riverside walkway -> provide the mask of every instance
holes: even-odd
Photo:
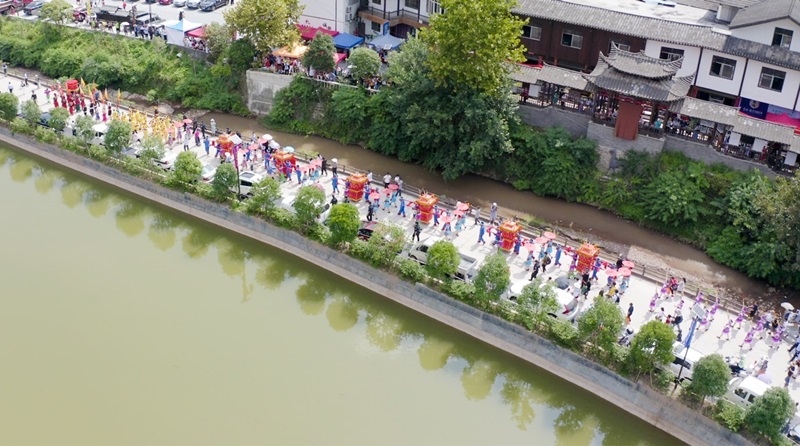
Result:
[[[770,332],[763,330],[763,339],[756,335],[750,344],[742,345],[748,332],[757,324],[747,317],[739,324],[734,324],[728,336],[722,335],[724,327],[737,319],[741,307],[727,301],[708,323],[698,327],[691,347],[704,355],[718,353],[724,356],[741,356],[741,362],[746,369],[754,369],[756,363],[768,359],[768,365],[762,378],[775,386],[783,386],[790,355],[787,348],[792,344],[784,339],[774,343]],[[714,302],[706,298],[696,303],[696,295],[691,293],[656,299],[654,312],[650,312],[652,297],[662,289],[662,281],[640,275],[640,268],[635,268],[629,286],[618,304],[625,314],[631,303],[635,307],[628,327],[637,332],[642,325],[654,319],[662,307],[665,315],[681,314],[684,320],[680,327],[686,336],[691,322],[691,310],[697,304],[709,312]],[[481,262],[498,249],[490,246],[494,236],[485,235],[486,245],[478,243],[479,226],[474,224],[474,219],[470,216],[464,229],[458,232],[453,231],[449,238],[461,252]],[[410,243],[414,220],[411,204],[417,197],[406,192],[406,218],[397,215],[397,207],[376,211],[376,220],[399,225],[406,229]],[[528,251],[523,247],[518,256],[512,252],[505,255],[511,272],[512,288],[520,288],[529,282],[530,272],[525,271],[525,261]],[[49,111],[54,105],[45,98],[43,85],[38,88],[31,79],[26,87],[19,79],[5,78],[13,84],[15,94],[22,101],[29,100],[34,89],[37,93],[37,102],[43,111]],[[607,274],[601,269],[588,297],[579,299],[578,316],[588,309],[598,292],[607,290]],[[546,273],[540,273],[539,277],[555,279],[568,274],[571,257],[565,252],[561,258],[561,266],[549,265]],[[206,154],[202,143],[196,146],[192,137],[190,148],[204,165],[218,165],[220,160],[214,157],[215,149],[211,148],[210,156]],[[284,202],[291,202],[299,189],[299,185],[294,181],[282,183],[281,191]],[[421,239],[445,236],[440,226],[422,225]],[[332,195],[331,175],[319,179],[329,201]],[[795,379],[787,386],[795,401],[800,401],[800,385]],[[339,189],[344,190],[344,179],[354,170],[348,166],[346,173],[340,169]],[[382,188],[381,182],[384,172],[374,172],[374,185]],[[355,203],[363,219],[367,212],[367,205],[363,202]],[[256,172],[265,172],[263,159],[259,156],[258,161],[254,163]],[[178,153],[183,150],[183,142],[177,142],[167,149]],[[600,253],[606,260],[615,259],[616,255],[609,253]],[[481,216],[485,219],[489,212],[484,209]],[[341,192],[337,197],[340,203],[344,200]],[[566,241],[560,238],[555,241],[560,244]],[[242,135],[246,141],[250,135]],[[540,234],[525,234],[534,237]],[[533,252],[538,253],[538,244]]]

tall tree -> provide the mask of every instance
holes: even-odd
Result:
[[[19,105],[19,101],[16,95],[12,93],[0,93],[0,118],[9,121],[13,120],[16,116],[18,111]]]
[[[363,80],[377,75],[381,67],[381,59],[375,51],[365,47],[361,47],[353,50],[348,60],[352,66],[351,71],[353,77],[358,80]]]
[[[104,139],[104,143],[107,149],[114,153],[118,153],[126,149],[130,143],[132,132],[132,128],[129,123],[119,120],[112,120],[108,126]]]
[[[459,263],[459,254],[458,250],[453,243],[447,240],[438,240],[428,249],[427,258],[425,266],[427,271],[431,277],[440,278],[451,276],[456,273]]]
[[[722,397],[727,391],[731,373],[728,365],[720,354],[713,354],[704,357],[697,361],[693,368],[692,379],[689,389],[696,394],[701,396],[703,400],[708,396]]]
[[[216,61],[230,46],[232,41],[232,31],[227,24],[221,24],[217,22],[210,22],[205,28],[206,43],[209,50],[209,60],[212,62]]]
[[[332,72],[335,68],[334,58],[336,53],[333,39],[329,34],[318,32],[310,43],[306,52],[303,57],[302,62],[305,67],[312,68],[317,72],[326,73]]]
[[[224,13],[225,22],[234,30],[251,41],[257,49],[265,53],[271,52],[273,48],[292,44],[298,41],[299,36],[296,24],[303,9],[298,0],[240,0],[235,6]]]
[[[64,0],[52,0],[42,6],[40,14],[40,20],[49,20],[56,24],[60,25],[64,24],[67,20],[72,18],[73,14],[73,6]]]
[[[661,365],[668,363],[674,358],[672,349],[676,336],[672,328],[662,322],[656,321],[650,321],[642,326],[639,332],[633,337],[628,358],[628,362],[632,369],[638,373],[648,372]]]
[[[200,175],[203,167],[201,162],[195,153],[190,151],[184,151],[180,153],[175,161],[174,169],[170,176],[173,181],[178,184],[196,182]]]
[[[421,37],[429,46],[431,52],[428,61],[432,76],[438,86],[446,86],[454,90],[475,89],[492,95],[507,94],[508,76],[513,68],[513,63],[525,61],[523,49],[520,43],[521,31],[525,21],[512,14],[511,10],[515,5],[515,0],[441,0],[441,6],[447,13],[432,15],[429,27],[421,30]]]
[[[486,257],[475,278],[474,283],[477,297],[486,302],[497,300],[501,295],[510,285],[510,269],[506,258],[504,254],[498,252]]]
[[[771,387],[763,395],[755,399],[754,403],[747,409],[745,420],[746,427],[750,432],[761,434],[775,441],[780,435],[780,430],[794,414],[795,404],[790,395],[787,389],[780,387]]]

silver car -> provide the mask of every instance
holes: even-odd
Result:
[[[186,3],[187,8],[194,9],[198,9],[201,2],[201,0],[187,0]]]
[[[187,0],[174,0],[172,4],[176,7],[182,7],[186,6]]]

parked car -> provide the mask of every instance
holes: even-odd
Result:
[[[44,1],[40,0],[36,0],[24,6],[23,10],[24,14],[29,16],[34,15],[38,15],[41,11],[41,9],[45,3]]]
[[[158,3],[162,5],[171,5],[173,1],[174,0],[158,0]]]
[[[217,170],[218,166],[212,165],[204,165],[200,175],[202,181],[208,183],[212,181],[215,174]]]
[[[374,231],[378,226],[378,222],[374,220],[372,221],[366,221],[362,222],[361,226],[358,231],[357,237],[362,240],[366,241],[370,239]]]
[[[173,5],[176,7],[182,7],[186,6],[186,1],[188,0],[173,0]]]
[[[142,26],[152,25],[156,23],[161,22],[161,18],[156,14],[152,14],[144,13],[146,14],[141,14],[137,17],[136,22],[137,25]]]
[[[192,9],[197,9],[199,6],[201,2],[201,0],[187,0],[186,3],[186,7]]]
[[[258,183],[264,179],[264,175],[260,174],[250,171],[244,171],[246,172],[241,172],[239,176],[240,182],[239,190],[233,190],[236,192],[242,197],[252,196],[251,191],[254,185]]]
[[[111,6],[103,6],[96,11],[95,15],[97,20],[112,23],[126,23],[130,21],[131,17],[130,12],[123,8]]]
[[[764,394],[770,387],[770,385],[752,376],[741,378],[735,378],[730,381],[728,391],[724,397],[726,400],[746,410],[756,399]]]
[[[177,154],[172,151],[166,151],[162,157],[158,159],[153,159],[152,161],[154,165],[161,168],[166,171],[174,169],[174,164],[177,158]]]
[[[78,22],[82,22],[86,20],[87,14],[87,8],[84,6],[78,6],[73,9],[73,21]]]
[[[459,264],[456,272],[453,277],[459,280],[468,282],[472,282],[478,271],[479,261],[476,259],[459,252]],[[431,237],[414,244],[408,254],[410,258],[417,261],[422,264],[427,263],[427,252],[433,244],[442,239],[437,237]]]
[[[680,373],[681,382],[685,380],[692,381],[693,369],[695,365],[703,356],[700,352],[691,348],[687,350],[684,344],[680,342],[675,342],[673,347],[674,359],[668,366],[669,370],[673,372],[676,376]],[[681,372],[681,366],[683,366],[683,370]]]
[[[201,0],[199,7],[202,11],[213,11],[218,8],[227,5],[228,1],[226,0]]]

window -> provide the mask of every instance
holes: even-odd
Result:
[[[781,71],[768,68],[762,68],[760,79],[758,85],[759,87],[776,91],[781,92],[784,82],[786,73]]]
[[[371,22],[371,30],[376,33],[382,33],[382,24],[378,22],[373,22],[375,21]]]
[[[660,59],[671,60],[675,60],[684,57],[684,50],[680,49],[673,48],[667,47],[662,47],[660,54]]]
[[[372,0],[372,4],[379,5],[381,5],[382,4],[382,0]]]
[[[420,0],[405,0],[405,6],[408,8],[418,10],[420,9]]]
[[[773,37],[772,46],[778,46],[784,48],[789,48],[794,31],[776,27]]]
[[[713,56],[710,71],[710,75],[727,79],[733,79],[734,74],[736,65],[736,61],[735,60],[722,57],[718,56]]]
[[[523,28],[523,38],[526,38],[538,41],[541,39],[542,28],[538,26],[530,25],[524,25]]]
[[[611,40],[609,46],[609,54],[615,45],[617,46],[619,50],[626,51],[630,51],[630,46],[629,42],[625,41],[617,41]]]
[[[565,30],[562,36],[562,45],[573,48],[580,49],[582,46],[582,37],[579,33],[575,31]]]
[[[441,13],[444,11],[443,10],[439,2],[437,1],[432,0],[428,0],[427,9],[428,13],[431,14]]]

